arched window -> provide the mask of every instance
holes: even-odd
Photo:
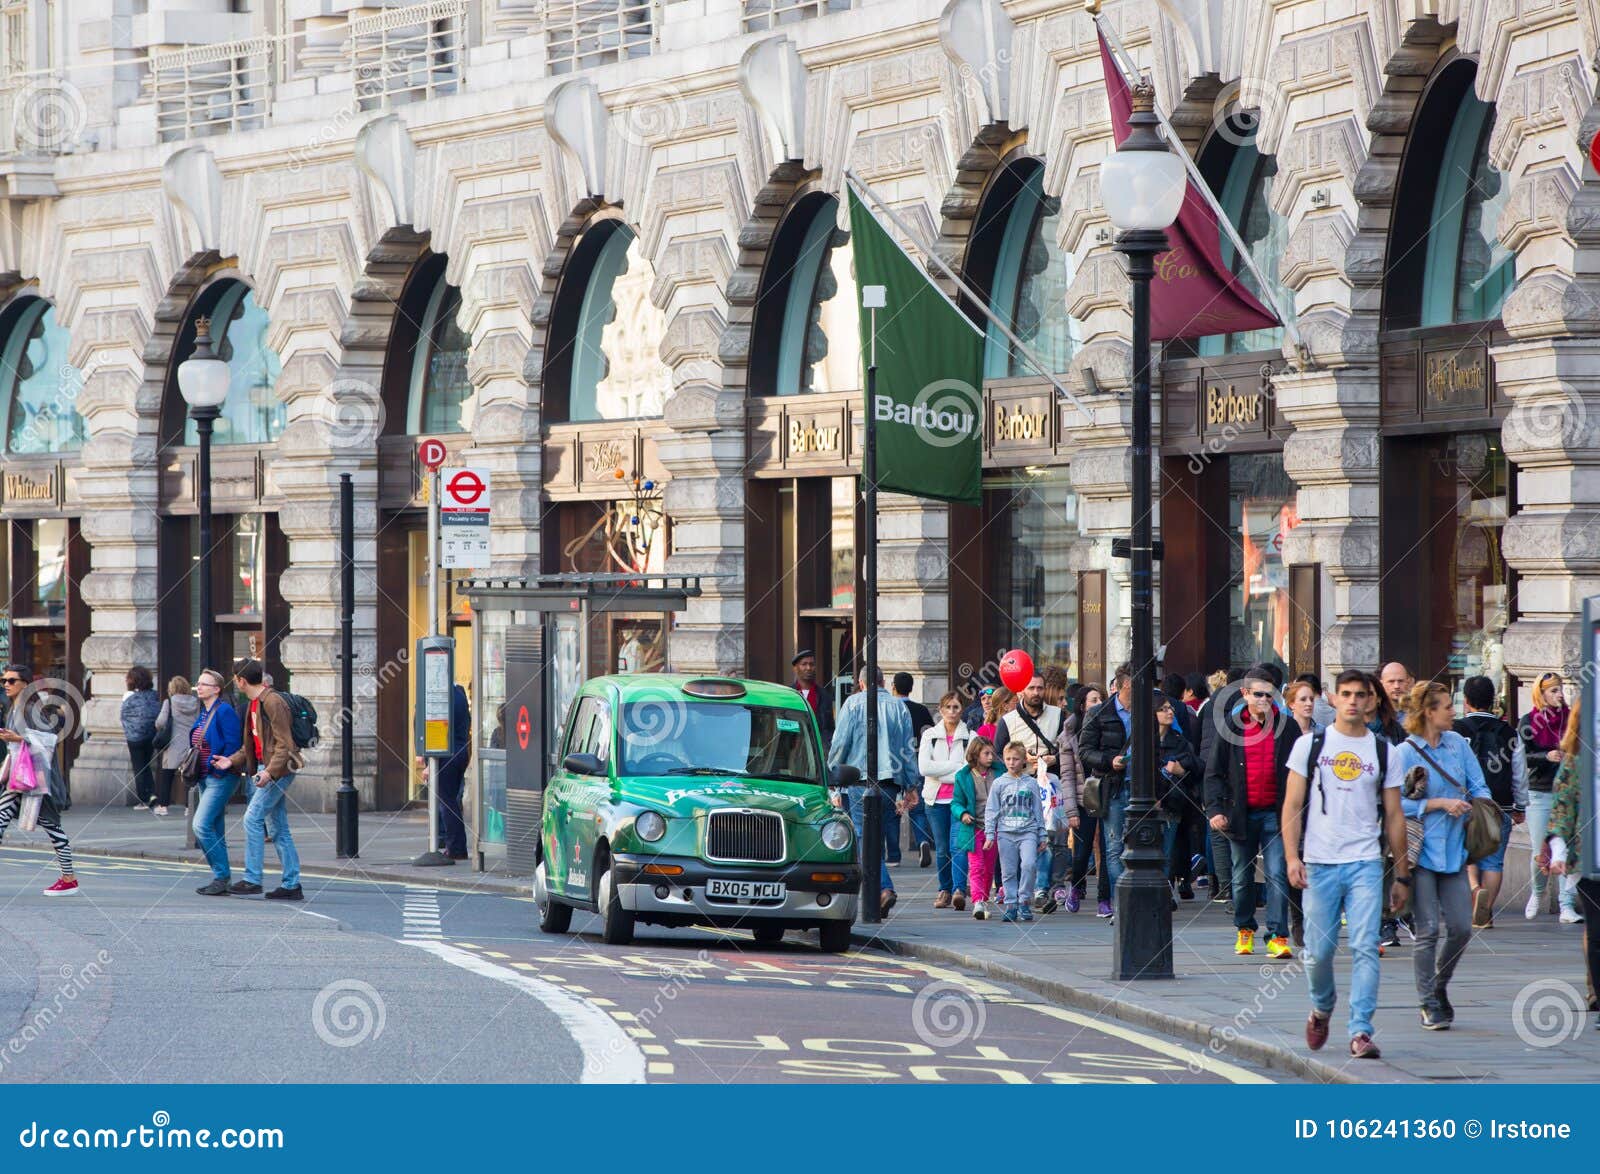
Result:
[[[1500,242],[1496,225],[1509,195],[1509,184],[1488,157],[1496,112],[1473,92],[1477,65],[1459,57],[1442,67],[1430,82],[1411,128],[1396,194],[1387,259],[1384,324],[1387,329],[1423,328],[1496,319],[1514,282],[1515,258]]]
[[[846,230],[839,228],[840,202],[830,194],[812,193],[801,198],[790,211],[776,233],[765,264],[755,314],[749,372],[752,395],[787,395],[857,390],[861,385],[859,331],[852,248]],[[776,348],[765,342],[776,337]]]
[[[1292,307],[1293,296],[1279,281],[1280,260],[1287,245],[1288,223],[1272,204],[1278,169],[1275,156],[1263,155],[1256,147],[1254,129],[1238,117],[1230,119],[1213,137],[1203,153],[1200,166],[1221,207],[1245,245],[1250,261],[1266,277],[1269,288],[1263,291],[1254,271],[1248,266],[1226,231],[1220,233],[1221,258],[1244,286],[1281,315]],[[1231,334],[1202,337],[1196,348],[1201,355],[1214,356],[1281,348],[1283,332],[1281,326]]]
[[[665,331],[665,315],[650,298],[655,273],[635,232],[621,219],[609,218],[593,222],[575,245],[565,267],[552,313],[545,377],[546,410],[552,422],[587,422],[660,417],[671,389],[671,374],[659,355]]]
[[[87,438],[87,430],[76,404],[84,382],[81,373],[69,363],[70,333],[57,323],[53,305],[42,299],[29,297],[13,308],[0,355],[0,394],[8,407],[7,448],[13,454],[38,454],[78,450]]]
[[[267,313],[258,305],[251,290],[241,282],[228,282],[210,301],[211,338],[218,357],[226,362],[232,374],[228,394],[214,429],[213,440],[215,444],[264,444],[274,442],[284,429],[287,409],[274,390],[282,367],[278,354],[267,343],[269,324]],[[184,445],[198,445],[196,423],[185,414]],[[193,322],[188,328],[188,352],[192,352]],[[208,313],[196,307],[195,319]]]
[[[1061,222],[1060,201],[1044,193],[1042,163],[1034,158],[1011,162],[990,184],[975,224],[966,267],[968,280],[987,297],[989,308],[1053,374],[1066,371],[1081,342],[1080,327],[1067,313],[1067,291],[1074,276],[1072,256],[1062,250],[1059,241]],[[987,324],[984,367],[985,379],[1039,375],[992,321]]]
[[[474,390],[467,373],[471,339],[459,324],[460,290],[446,281],[442,262],[422,314],[412,361],[406,431],[412,435],[470,431],[465,412]]]

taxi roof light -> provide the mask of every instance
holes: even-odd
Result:
[[[708,698],[728,698],[741,697],[746,694],[746,686],[737,680],[713,678],[703,678],[686,682],[683,686],[683,691],[692,696]]]

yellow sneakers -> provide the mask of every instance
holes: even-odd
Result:
[[[1254,951],[1253,943],[1254,939],[1254,931],[1247,929],[1239,929],[1235,949],[1235,955],[1251,955]]]
[[[1275,959],[1289,959],[1293,957],[1292,949],[1288,940],[1283,937],[1274,937],[1269,940],[1267,950],[1268,955]]]

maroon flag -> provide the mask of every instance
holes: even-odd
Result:
[[[1280,326],[1280,320],[1223,263],[1220,250],[1220,228],[1210,202],[1190,178],[1176,223],[1167,230],[1172,247],[1155,258],[1155,276],[1151,290],[1151,339],[1157,341],[1245,331]],[[1120,145],[1128,135],[1132,104],[1130,88],[1102,33],[1098,37],[1116,144]]]

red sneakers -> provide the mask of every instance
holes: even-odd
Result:
[[[1358,1033],[1350,1040],[1350,1048],[1351,1056],[1356,1059],[1379,1059],[1381,1055],[1379,1048],[1369,1035],[1365,1033]]]
[[[79,886],[75,877],[64,876],[42,892],[46,897],[76,894],[79,890]]]
[[[1321,1017],[1314,1010],[1308,1017],[1305,1029],[1305,1036],[1308,1047],[1313,1051],[1320,1050],[1326,1043],[1329,1037],[1329,1029],[1330,1019],[1326,1017]]]

